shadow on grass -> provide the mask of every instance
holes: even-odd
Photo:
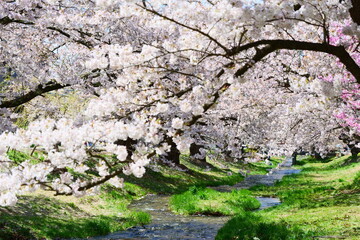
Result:
[[[165,174],[160,172],[156,172],[148,168],[145,174],[141,179],[131,176],[122,176],[126,181],[137,185],[148,190],[153,193],[162,194],[169,194],[180,193],[186,191],[190,187],[195,185],[200,187],[225,185],[224,184],[232,185],[243,180],[245,178],[240,174],[234,174],[230,176],[216,176],[195,171],[190,174],[185,172],[179,172],[181,171]],[[215,171],[220,173],[227,174],[224,171],[217,169]]]
[[[68,203],[62,202],[58,200],[40,195],[41,196],[18,196],[18,203],[14,206],[8,207],[4,207],[0,208],[0,214],[21,215],[26,216],[24,215],[41,216],[56,215],[60,215],[64,212],[70,213],[73,216],[77,216],[79,215],[84,216],[89,215],[82,211],[73,203]]]
[[[25,239],[39,239],[44,238],[48,239],[69,238],[75,237],[80,238],[86,238],[91,236],[104,235],[111,232],[123,230],[136,224],[146,224],[150,222],[150,218],[148,214],[142,213],[141,212],[132,215],[126,218],[120,218],[104,216],[97,216],[86,218],[57,218],[38,216],[2,216],[0,222],[0,239],[4,240]]]
[[[70,219],[63,219],[46,217],[30,216],[3,216],[0,221],[0,235],[2,239],[28,239],[51,238],[69,238],[74,236],[79,237],[84,237],[105,234],[111,231],[111,227],[109,224],[109,220],[105,217],[99,217],[91,219],[82,219],[84,220],[76,219],[75,221]]]

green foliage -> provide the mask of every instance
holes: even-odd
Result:
[[[12,161],[17,164],[21,164],[21,163],[27,160],[29,160],[31,164],[36,164],[45,160],[45,156],[41,153],[34,151],[32,155],[12,149],[10,149],[7,153],[7,155],[11,161],[12,159]]]
[[[338,157],[331,157],[320,160],[313,158],[315,157],[309,156],[304,158],[299,161],[297,165],[299,165],[303,166],[303,170],[307,171],[318,170],[316,171],[327,170],[334,170],[340,168],[346,167],[347,164],[348,166],[348,162],[351,162],[351,156],[347,155],[346,156]]]
[[[248,212],[245,212],[241,214],[236,216],[229,221],[219,230],[215,240],[227,240],[234,239],[251,240],[255,239],[278,240],[307,239],[311,239],[311,237],[300,229],[296,227],[291,227],[284,222],[277,222],[271,221],[260,216],[260,215]]]
[[[253,210],[259,208],[260,204],[258,200],[252,197],[249,191],[245,190],[235,190],[231,192],[219,192],[212,189],[208,188],[191,187],[189,190],[183,193],[172,196],[170,203],[170,207],[174,212],[187,215],[190,214],[217,215],[232,215],[240,213],[249,210]]]
[[[360,195],[356,192],[351,192],[351,194],[346,194],[348,189],[355,188],[356,185],[359,185],[357,181],[357,174],[360,170],[360,163],[355,163],[347,165],[345,164],[349,158],[348,156],[337,158],[332,158],[332,160],[328,162],[324,162],[312,161],[311,158],[305,158],[301,168],[303,171],[298,174],[285,177],[273,187],[265,186],[255,186],[250,189],[257,195],[266,196],[276,196],[280,198],[283,206],[286,205],[299,208],[308,208],[328,206],[347,206],[357,204]]]
[[[29,159],[30,156],[24,153],[20,152],[19,151],[10,149],[7,153],[8,158],[17,164],[20,164],[25,161]]]

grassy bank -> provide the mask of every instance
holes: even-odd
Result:
[[[225,192],[221,193],[215,190],[208,188],[200,188],[194,187],[181,194],[175,195],[171,198],[170,204],[173,211],[180,214],[191,215],[197,214],[221,216],[238,214],[247,211],[254,210],[260,207],[260,203],[256,198],[252,197],[250,192],[246,190],[241,190],[229,192]]]
[[[260,239],[356,239],[360,239],[360,163],[347,164],[349,157],[345,157],[329,159],[323,162],[319,162],[311,158],[302,159],[299,164],[298,168],[303,169],[301,173],[294,175],[284,177],[283,180],[272,187],[262,186],[257,186],[250,189],[255,195],[262,196],[275,196],[281,198],[282,204],[275,207],[247,215],[240,215],[234,218],[225,225],[218,233],[217,239],[252,239],[257,236]]]
[[[259,201],[253,197],[250,191],[246,190],[235,190],[231,192],[220,192],[206,187],[206,186],[217,185],[231,185],[236,183],[243,179],[243,177],[239,172],[253,174],[267,174],[267,169],[276,167],[284,158],[271,158],[272,165],[269,166],[262,161],[254,163],[240,164],[242,163],[226,163],[228,166],[228,171],[238,173],[226,178],[225,176],[223,181],[213,182],[214,183],[207,182],[203,184],[195,184],[186,191],[175,194],[170,201],[170,207],[173,212],[185,215],[195,215],[199,214],[204,215],[229,216],[242,213],[248,211],[254,210],[260,207]],[[215,167],[218,164],[213,163]],[[236,181],[231,181],[233,179]]]
[[[128,184],[125,188],[120,191],[115,189],[104,189],[101,195],[95,196],[89,196],[81,198],[77,198],[69,196],[61,196],[54,197],[50,192],[40,191],[33,194],[19,197],[19,202],[13,207],[8,207],[0,208],[0,239],[4,240],[23,239],[45,239],[68,238],[76,237],[81,238],[85,238],[91,236],[102,235],[111,232],[123,230],[136,225],[140,225],[149,223],[151,218],[149,214],[142,212],[135,212],[127,209],[127,205],[135,198],[141,196],[142,192],[135,187]],[[132,194],[127,193],[129,190]]]
[[[183,156],[182,163],[189,169],[185,171],[180,171],[161,164],[154,165],[149,168],[143,178],[122,175],[125,179],[125,189],[116,189],[109,187],[104,188],[101,195],[78,198],[67,196],[53,196],[53,193],[42,191],[20,197],[19,203],[13,207],[0,208],[0,239],[31,239],[82,238],[92,236],[103,235],[108,233],[125,229],[136,225],[147,224],[150,220],[150,216],[146,213],[130,211],[127,207],[134,200],[140,198],[149,193],[162,194],[180,194],[192,187],[201,188],[226,184],[234,184],[245,178],[238,172],[265,173],[268,166],[262,163],[246,164],[225,162],[220,160],[210,159],[211,169],[191,163],[187,158]],[[27,156],[17,153],[12,157],[20,161]],[[274,167],[281,159],[274,159]]]
[[[251,174],[265,174],[267,173],[266,169],[277,167],[277,164],[284,159],[280,157],[275,157],[270,160],[274,164],[268,167],[264,162],[250,163],[245,164],[241,162],[226,162],[219,159],[208,159],[207,161],[212,167],[208,168],[194,164],[186,156],[182,156],[181,163],[189,170],[185,171],[180,171],[164,165],[159,164],[147,170],[146,174],[141,178],[137,178],[133,176],[122,176],[126,181],[136,184],[149,193],[162,194],[178,194],[186,191],[193,186],[200,187],[227,185],[233,185],[243,180],[244,178],[244,173]]]

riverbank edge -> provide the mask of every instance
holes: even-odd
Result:
[[[226,239],[332,239],[350,239],[354,240],[360,238],[360,162],[348,164],[350,156],[342,156],[344,157],[326,159],[319,161],[310,157],[304,158],[300,160],[296,168],[303,170],[298,174],[286,176],[274,186],[265,186],[261,185],[250,188],[253,194],[257,196],[277,197],[281,199],[282,204],[271,208],[246,215],[240,215],[233,218],[220,229],[216,238],[217,240]],[[242,229],[247,229],[250,231],[242,231]]]

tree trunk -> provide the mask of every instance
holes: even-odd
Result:
[[[206,156],[201,157],[197,156],[194,155],[199,154],[201,154],[200,149],[205,147],[203,145],[199,145],[195,143],[192,143],[190,146],[190,158],[191,162],[201,167],[210,168],[211,168],[214,166],[209,163],[206,162]]]
[[[316,160],[320,160],[320,161],[324,159],[321,157],[321,156],[318,152],[314,152],[314,156]]]
[[[312,147],[311,150],[311,154],[315,159],[320,161],[323,160],[323,159],[320,154],[316,151],[315,147]]]
[[[347,135],[346,133],[342,133],[339,137],[340,141],[341,140],[347,145],[351,152],[351,161],[348,163],[353,162],[357,162],[358,160],[358,155],[360,152],[360,148],[356,147],[356,146],[360,141],[360,136],[355,134],[354,134],[351,136]]]
[[[295,150],[292,155],[292,165],[296,165],[297,163],[297,157],[298,153],[297,150]]]
[[[173,139],[169,137],[166,141],[170,146],[170,150],[167,154],[166,159],[172,162],[177,165],[180,165],[180,152],[177,148],[176,143],[174,143]]]
[[[180,163],[180,157],[181,153],[180,152],[177,148],[177,146],[176,144],[171,137],[167,137],[166,141],[170,146],[170,150],[165,157],[164,155],[163,158],[164,158],[172,163],[176,166],[176,168],[182,171],[185,171],[191,174],[192,174],[192,170],[188,168],[184,165]]]
[[[351,148],[350,147],[351,153],[351,160],[352,158],[351,162],[357,162],[358,160],[358,155],[360,152],[360,148],[358,148],[354,146]]]
[[[197,143],[192,143],[190,146],[190,159],[193,160],[201,162],[206,162],[206,156],[201,157],[197,156],[194,155],[200,154],[201,155],[200,149],[204,147],[201,145],[195,144]]]
[[[126,146],[127,152],[128,152],[127,159],[131,159],[132,155],[135,150],[135,149],[134,145],[138,142],[137,141],[132,139],[128,137],[126,140],[119,140],[119,139],[114,142],[114,144],[119,145],[121,145]]]

